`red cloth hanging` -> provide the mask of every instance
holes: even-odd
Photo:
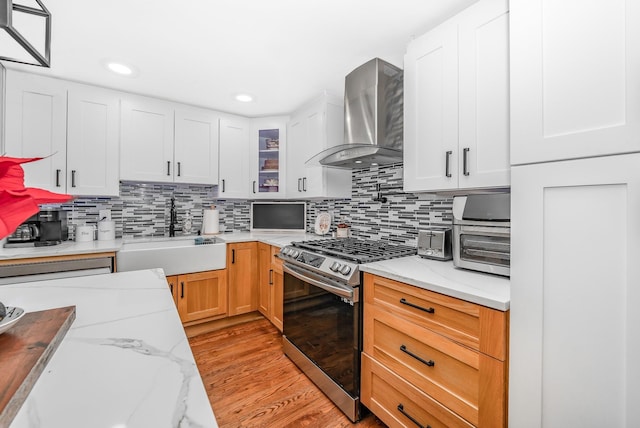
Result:
[[[39,212],[39,205],[47,203],[63,203],[73,199],[72,195],[55,193],[37,188],[24,188],[24,171],[20,164],[36,161],[43,158],[17,158],[0,156],[0,240],[14,232],[19,225],[33,215]]]

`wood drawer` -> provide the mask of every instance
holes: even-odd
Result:
[[[451,339],[463,345],[491,356],[501,361],[505,361],[507,357],[507,345],[508,313],[496,310],[384,278],[365,273],[364,280],[364,298],[365,304],[374,305],[408,321],[413,324],[426,328]]]
[[[505,390],[506,367],[505,363],[461,345],[435,332],[411,323],[402,318],[371,305],[365,305],[364,330],[364,352],[389,369],[476,426],[484,419],[498,422],[503,418],[492,413],[504,409],[506,397]]]
[[[472,425],[436,401],[393,373],[370,357],[366,353],[362,353],[362,379],[361,398],[363,403],[390,428],[400,427],[415,428],[418,424],[435,428],[471,428]],[[404,414],[399,410],[399,406],[403,408]]]

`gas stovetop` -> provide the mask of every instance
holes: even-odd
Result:
[[[360,277],[359,264],[399,257],[415,255],[418,249],[412,247],[370,240],[364,240],[353,238],[338,238],[321,240],[293,242],[290,246],[286,246],[281,249],[280,258],[287,262],[304,268],[324,276],[329,277],[352,286],[360,285]]]
[[[386,242],[353,238],[338,238],[332,239],[296,242],[292,243],[293,246],[316,252],[359,263],[365,263],[417,254],[417,248],[395,244],[391,244]]]

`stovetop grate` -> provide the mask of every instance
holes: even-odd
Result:
[[[365,240],[354,238],[338,238],[334,239],[295,242],[291,244],[296,247],[360,263],[364,263],[406,256],[415,255],[418,249],[412,247],[396,244],[391,244],[383,241]]]

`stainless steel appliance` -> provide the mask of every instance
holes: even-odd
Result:
[[[354,238],[340,238],[312,241],[295,242],[282,248],[279,257],[284,260],[284,326],[283,347],[286,354],[353,422],[361,418],[360,395],[360,354],[362,350],[362,321],[361,290],[362,278],[358,264],[416,254],[416,248]]]
[[[345,79],[345,94],[344,99],[345,117],[344,144],[331,147],[312,158],[306,163],[347,169],[368,167],[374,164],[379,165],[403,162],[403,71],[395,66],[380,59],[375,58],[353,70]]]
[[[43,210],[28,219],[18,227],[14,233],[7,237],[4,247],[20,247],[43,246],[56,245],[68,239],[67,213],[62,210]]]
[[[252,202],[250,214],[250,231],[270,231],[288,232],[297,231],[304,232],[306,229],[306,202]]]
[[[497,193],[495,194],[483,194],[454,197],[453,204],[453,257],[454,265],[458,267],[481,271],[506,276],[510,276],[510,193]]]
[[[418,232],[418,255],[424,258],[428,258],[438,260],[452,260],[452,231],[450,227],[432,227]]]

